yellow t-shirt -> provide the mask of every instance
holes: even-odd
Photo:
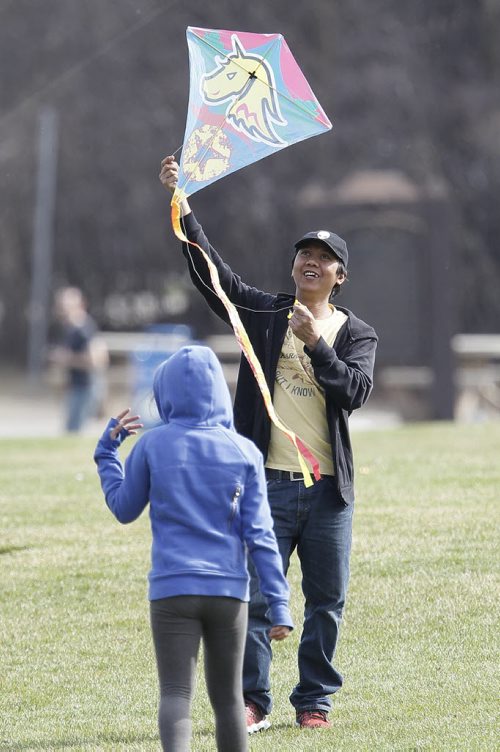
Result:
[[[315,379],[310,359],[304,352],[304,343],[295,336],[289,326],[285,336],[277,367],[273,400],[273,404],[278,415],[285,424],[298,435],[319,461],[321,474],[334,475],[331,446],[326,414],[324,392]],[[270,443],[266,466],[270,468],[293,471],[300,471],[296,449],[284,433],[272,424]],[[339,331],[348,316],[332,306],[332,314],[328,318],[316,320],[321,335],[328,345],[332,346]]]

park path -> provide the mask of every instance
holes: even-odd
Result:
[[[64,391],[61,385],[45,376],[35,384],[31,384],[25,373],[21,370],[0,370],[0,438],[33,437],[55,437],[63,435],[64,401]],[[110,375],[110,381],[106,406],[107,415],[98,420],[90,420],[82,432],[85,435],[98,437],[101,433],[107,417],[132,404],[132,391],[125,371],[113,371]],[[351,430],[367,430],[394,426],[400,422],[394,414],[368,403],[363,409],[353,415],[350,420]]]

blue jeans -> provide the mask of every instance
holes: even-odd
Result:
[[[66,422],[65,427],[67,432],[79,432],[88,418],[92,408],[92,384],[85,385],[69,385],[68,390],[66,404]]]
[[[275,531],[286,574],[292,552],[296,549],[301,564],[302,586],[305,602],[303,629],[298,652],[299,681],[290,695],[290,701],[297,710],[317,708],[326,711],[331,709],[330,696],[342,686],[342,677],[332,664],[336,648],[347,590],[352,533],[353,504],[346,506],[338,495],[333,478],[326,477],[307,489],[302,481],[269,480],[267,484]],[[245,699],[256,703],[267,715],[271,710],[270,669],[272,652],[267,633],[271,625],[266,615],[267,605],[260,591],[255,569],[250,561],[251,587],[249,611],[249,626],[244,659],[243,682]]]

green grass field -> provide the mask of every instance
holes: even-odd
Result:
[[[296,680],[296,652],[300,629],[275,649],[273,680],[275,703],[271,730],[250,737],[251,751],[288,752],[299,750],[500,750],[500,736],[496,719],[498,695],[498,561],[495,537],[498,531],[500,483],[500,427],[500,423],[469,426],[425,425],[354,434],[357,472],[357,494],[350,590],[337,662],[346,680],[334,703],[332,731],[296,731],[288,695]],[[149,523],[147,515],[131,526],[119,526],[105,506],[91,457],[94,443],[89,438],[0,441],[0,750],[159,750],[156,723],[157,688],[149,626],[145,584],[149,561]],[[201,675],[193,708],[193,752],[215,751],[212,716]],[[294,616],[300,627],[302,606],[298,568],[294,559],[291,575]]]

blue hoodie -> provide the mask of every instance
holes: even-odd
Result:
[[[269,604],[269,618],[273,625],[293,626],[288,606],[289,588],[284,576],[267,497],[262,455],[252,442],[235,432],[230,395],[218,359],[208,347],[188,346],[180,349],[159,367],[154,377],[154,396],[163,424],[143,434],[134,446],[126,460],[124,471],[118,456],[118,448],[128,433],[124,429],[116,440],[110,439],[110,429],[117,425],[116,419],[111,420],[97,445],[94,456],[107,505],[120,522],[127,523],[136,519],[149,502],[152,533],[152,566],[149,575],[149,599],[153,600],[180,595],[224,596],[249,601],[248,551],[258,572],[262,592]]]

